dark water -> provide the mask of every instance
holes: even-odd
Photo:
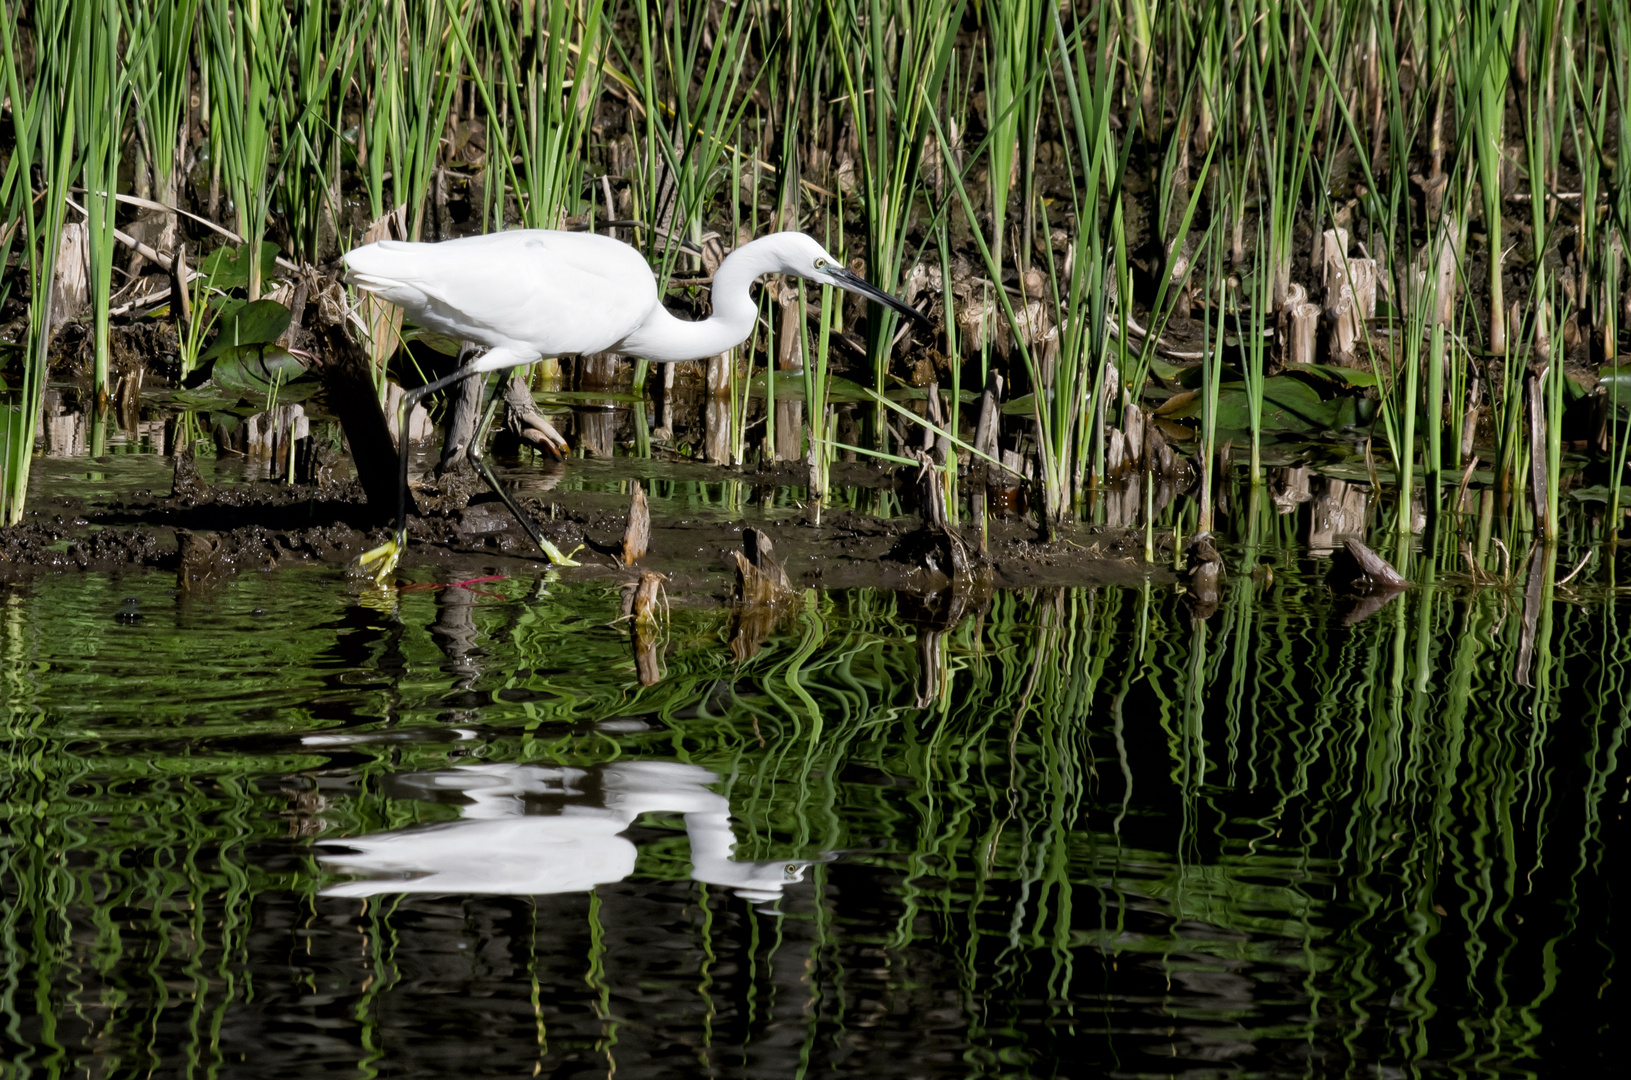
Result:
[[[710,598],[677,597],[656,686],[642,686],[613,592],[534,576],[405,591],[393,603],[327,570],[248,572],[191,595],[163,573],[52,576],[0,591],[0,892],[0,1076],[1115,1076],[1521,1074],[1607,1056],[1624,1001],[1615,865],[1626,853],[1627,612],[1610,561],[1594,562],[1566,588],[1525,572],[1475,587],[1454,549],[1416,555],[1418,587],[1361,620],[1324,587],[1327,560],[1308,554],[1306,506],[1237,540],[1222,604],[1205,620],[1174,587],[999,594],[948,625],[915,599],[876,592],[809,594],[748,660],[733,658],[731,615]]]

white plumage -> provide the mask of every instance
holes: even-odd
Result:
[[[516,230],[432,244],[385,240],[356,249],[346,255],[347,281],[403,308],[413,322],[448,336],[533,359],[614,350],[631,327],[640,325],[658,305],[657,287],[645,260],[631,246],[601,235],[540,230]]]
[[[623,880],[636,870],[636,846],[623,834],[642,813],[682,813],[691,849],[693,879],[729,888],[753,903],[777,899],[785,887],[801,880],[808,861],[736,862],[728,799],[708,789],[719,777],[708,769],[690,764],[642,761],[617,763],[596,769],[592,785],[587,771],[568,767],[483,763],[406,776],[404,785],[441,799],[454,792],[465,797],[460,820],[332,841],[352,850],[319,856],[326,869],[362,878],[325,887],[324,895],[359,897],[395,893],[546,894],[581,891]],[[557,813],[539,813],[528,801],[561,800]],[[585,786],[597,793],[586,798]]]
[[[714,276],[711,317],[698,321],[678,320],[663,307],[650,267],[634,247],[597,234],[539,230],[515,230],[430,244],[386,240],[356,248],[346,255],[347,281],[401,307],[414,323],[489,350],[454,374],[404,394],[401,416],[406,417],[420,398],[468,377],[562,355],[614,352],[664,363],[713,356],[746,340],[758,315],[749,286],[763,274],[786,273],[860,294],[922,322],[922,316],[900,300],[872,286],[838,262],[815,240],[799,232],[774,233],[739,247],[722,262]],[[381,581],[393,570],[406,541],[408,448],[404,440],[398,528],[394,539],[362,557]],[[482,430],[470,443],[471,460],[553,562],[568,563],[496,483],[480,457]]]

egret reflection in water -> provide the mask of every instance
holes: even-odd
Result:
[[[548,894],[582,891],[623,880],[635,870],[637,848],[623,833],[643,812],[682,813],[690,844],[693,880],[732,889],[738,896],[756,903],[777,900],[786,886],[801,880],[809,861],[739,862],[731,858],[735,845],[728,798],[709,789],[718,775],[700,766],[667,762],[637,761],[585,768],[483,763],[405,775],[396,782],[410,794],[435,801],[463,797],[460,820],[328,842],[349,850],[320,855],[319,860],[330,871],[361,877],[323,889],[324,896],[362,897],[393,893]]]

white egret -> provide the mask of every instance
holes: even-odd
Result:
[[[323,895],[358,897],[397,893],[546,894],[581,891],[623,880],[635,871],[637,847],[624,833],[644,812],[681,813],[690,843],[693,880],[732,889],[736,895],[757,904],[776,900],[787,886],[801,881],[809,860],[736,861],[728,798],[709,789],[720,777],[704,767],[674,762],[628,761],[585,770],[568,767],[492,763],[466,764],[402,778],[401,786],[439,801],[454,793],[464,798],[459,820],[323,842],[351,850],[318,856],[326,870],[360,876],[358,880],[326,886]]]
[[[468,378],[560,355],[613,352],[665,363],[720,354],[748,338],[758,315],[749,287],[763,274],[784,273],[858,293],[923,323],[928,320],[904,302],[876,288],[842,265],[815,240],[798,232],[780,232],[757,239],[733,251],[715,271],[711,297],[713,315],[697,322],[676,318],[663,307],[652,271],[636,248],[598,234],[547,230],[514,230],[435,243],[384,240],[354,249],[345,256],[347,281],[401,307],[416,324],[488,349],[454,373],[408,392],[403,396],[398,432],[405,432],[412,408],[422,397]],[[479,449],[495,407],[490,405],[466,453],[486,483],[496,491],[542,551],[556,564],[574,565],[540,531],[495,480]],[[409,450],[406,438],[400,438],[401,477],[395,538],[361,557],[381,582],[392,572],[406,543]]]

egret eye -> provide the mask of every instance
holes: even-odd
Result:
[[[814,263],[814,269],[818,271],[824,271],[831,265],[825,258],[817,258]]]
[[[797,864],[788,863],[785,867],[785,874],[790,878],[795,877],[798,873],[799,868]]]

